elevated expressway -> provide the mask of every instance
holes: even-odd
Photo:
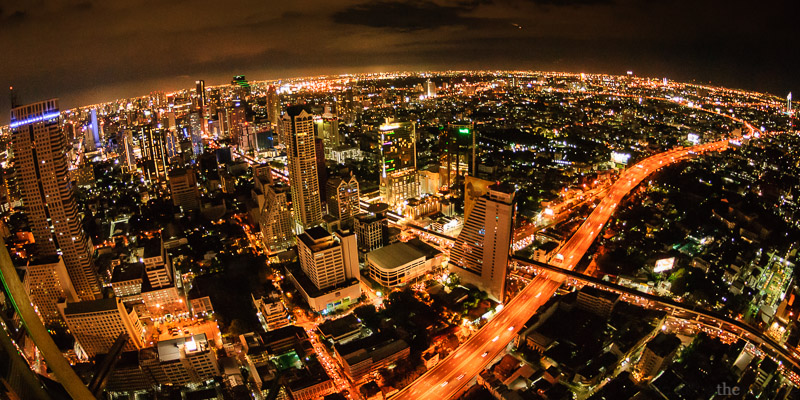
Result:
[[[502,352],[520,329],[535,313],[540,306],[547,301],[566,278],[565,274],[541,274],[534,279],[481,329],[446,358],[411,384],[394,395],[392,399],[445,399],[453,397],[461,391],[464,385],[485,368],[490,361]],[[704,152],[726,149],[728,143],[728,139],[699,145],[674,149],[648,157],[622,173],[619,178],[611,187],[608,193],[563,247],[560,253],[563,257],[560,267],[571,271],[587,251],[613,213],[621,199],[653,172],[660,168]]]

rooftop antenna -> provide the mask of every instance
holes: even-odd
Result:
[[[15,108],[19,106],[18,102],[17,101],[17,95],[15,90],[13,86],[9,86],[10,94],[10,98],[11,108]]]

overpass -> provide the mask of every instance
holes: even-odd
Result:
[[[699,320],[703,319],[718,323],[718,328],[739,335],[744,335],[756,342],[772,357],[782,359],[792,365],[791,371],[800,375],[800,354],[786,348],[753,327],[743,322],[726,316],[719,313],[688,305],[663,297],[643,292],[574,271],[540,262],[524,257],[516,255],[512,257],[512,262],[530,265],[537,269],[550,272],[545,274],[551,279],[562,282],[566,279],[573,279],[588,284],[625,295],[641,299],[657,305],[660,310],[669,311],[672,316],[679,312],[682,319],[695,318]]]
[[[480,373],[491,360],[503,352],[508,344],[522,327],[560,286],[560,282],[552,280],[540,275],[533,279],[517,296],[512,299],[479,331],[438,364],[395,395],[393,399],[450,398],[458,394],[471,378]],[[651,173],[665,166],[694,156],[707,151],[713,151],[727,148],[728,139],[694,146],[674,149],[648,157],[622,173],[606,195],[561,250],[562,263],[567,265],[564,269],[571,270],[588,250],[616,208],[618,202]]]

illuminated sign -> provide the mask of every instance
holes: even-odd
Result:
[[[626,153],[616,152],[612,152],[611,155],[611,161],[615,163],[622,164],[628,164],[629,161],[631,157],[631,155]]]
[[[25,125],[52,119],[59,117],[60,113],[58,112],[53,112],[45,114],[38,116],[32,117],[19,121],[11,121],[10,128],[13,129]]]
[[[700,138],[699,135],[693,133],[689,133],[687,136],[687,141],[688,141],[696,145],[697,144],[700,142]]]
[[[469,128],[459,128],[459,133],[464,134],[469,134],[470,132]]]
[[[675,257],[661,259],[656,261],[653,271],[655,273],[659,273],[670,270],[674,267]]]

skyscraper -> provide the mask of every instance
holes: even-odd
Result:
[[[198,209],[200,205],[199,192],[197,185],[197,178],[193,169],[189,168],[174,168],[169,173],[169,185],[172,198],[174,205],[182,207],[186,209]]]
[[[419,185],[416,167],[416,135],[414,122],[401,122],[387,121],[387,123],[380,126],[378,131],[380,147],[381,168],[380,185],[380,193],[384,201],[391,207],[395,207],[405,199],[419,197]]]
[[[792,93],[790,92],[787,96],[787,112],[790,113],[792,112]]]
[[[296,105],[288,108],[282,118],[284,134],[288,140],[287,155],[289,166],[289,175],[296,228],[296,234],[304,230],[319,224],[322,218],[321,200],[317,170],[317,166],[313,120],[313,115],[302,106]]]
[[[59,126],[59,108],[57,99],[49,100],[12,109],[10,123],[15,161],[27,214],[33,233],[39,257],[54,257],[61,253],[70,279],[79,297],[84,300],[92,300],[100,296],[100,288],[92,260],[89,243],[82,228],[81,218],[78,212],[74,192],[68,175],[67,150],[66,138]]]
[[[163,183],[166,176],[167,154],[165,142],[165,136],[162,130],[149,125],[145,125],[138,128],[139,142],[141,147],[143,167],[146,178],[153,184]]]
[[[57,304],[71,333],[89,357],[93,357],[99,353],[107,353],[119,335],[123,333],[128,334],[129,339],[125,346],[125,350],[135,350],[143,348],[143,340],[144,330],[140,322],[139,317],[135,310],[128,310],[120,298],[111,298],[91,301],[85,301],[76,303],[64,302]]]
[[[267,112],[268,118],[273,130],[277,130],[280,120],[280,101],[276,89],[273,85],[270,85],[267,94]]]
[[[312,310],[319,312],[329,312],[341,307],[345,307],[360,296],[358,253],[355,234],[338,231],[333,235],[321,227],[317,226],[309,229],[297,236],[297,250],[300,263],[301,271],[290,271],[290,278],[307,301]]]
[[[485,291],[494,299],[500,302],[504,301],[505,284],[507,267],[510,251],[514,213],[514,205],[515,189],[508,184],[495,184],[490,186],[487,193],[477,199],[471,211],[467,217],[461,232],[458,236],[451,251],[450,260],[450,266],[461,278],[463,282],[472,284]]]
[[[348,175],[335,177],[330,179],[327,183],[327,200],[328,212],[339,219],[344,226],[352,226],[354,216],[360,212],[360,199],[359,184],[352,172]]]
[[[263,185],[264,198],[264,206],[260,214],[261,218],[259,222],[264,243],[270,253],[275,253],[289,248],[293,244],[292,226],[293,224],[291,202],[289,198],[290,193],[290,188],[282,183],[277,183],[270,185]]]

